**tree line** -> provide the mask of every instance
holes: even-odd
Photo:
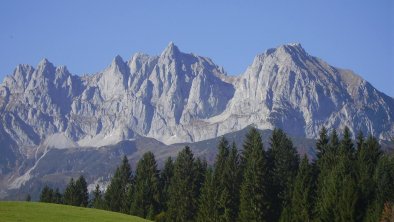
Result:
[[[46,186],[42,191],[40,201],[51,202],[79,206],[86,206],[134,215],[157,221],[246,221],[292,221],[296,222],[315,221],[389,221],[394,219],[394,157],[381,151],[378,140],[372,136],[364,137],[360,132],[353,143],[349,128],[344,129],[342,139],[334,129],[330,133],[323,127],[316,143],[316,158],[310,161],[306,155],[300,157],[290,138],[281,129],[275,129],[270,138],[269,147],[265,148],[259,131],[251,127],[244,140],[242,153],[238,150],[234,142],[230,144],[223,136],[217,146],[218,152],[213,166],[209,166],[204,159],[196,158],[189,147],[185,147],[174,160],[170,157],[165,161],[163,169],[159,170],[153,152],[146,152],[138,162],[134,173],[125,156],[104,192],[97,185],[89,202],[85,179],[81,176],[76,182],[72,179],[63,194]]]

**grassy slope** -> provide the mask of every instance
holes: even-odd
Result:
[[[32,202],[0,202],[0,221],[3,222],[25,222],[66,222],[70,221],[75,222],[108,222],[112,221],[121,222],[125,221],[130,222],[145,222],[146,220],[141,218],[118,213],[94,209],[75,207],[63,205],[52,204]]]

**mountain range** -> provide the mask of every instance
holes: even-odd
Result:
[[[123,145],[142,141],[153,140],[163,148],[155,150],[162,153],[162,157],[173,155],[174,144],[189,144],[210,140],[226,134],[238,132],[251,125],[263,130],[270,130],[278,126],[294,138],[315,139],[322,127],[341,130],[347,125],[354,136],[359,131],[373,135],[382,140],[388,140],[394,133],[394,99],[377,90],[368,82],[349,70],[334,67],[316,57],[309,55],[300,44],[287,44],[269,50],[255,57],[252,63],[243,74],[236,76],[227,75],[223,68],[215,64],[211,59],[190,53],[182,53],[174,43],[170,43],[159,56],[152,56],[140,53],[134,55],[126,62],[118,55],[106,69],[95,74],[80,76],[71,74],[65,66],[55,66],[45,58],[35,68],[29,65],[18,65],[12,74],[6,77],[0,87],[0,187],[2,192],[23,187],[36,176],[44,177],[42,164],[46,165],[46,169],[51,169],[48,163],[57,164],[47,158],[53,152],[71,152],[74,159],[88,150],[109,150],[126,149]],[[67,172],[71,175],[75,171],[65,168],[58,168],[55,172]],[[132,154],[123,150],[121,153]],[[101,176],[99,171],[95,176]]]

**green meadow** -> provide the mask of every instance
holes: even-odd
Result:
[[[88,208],[84,208],[71,206],[54,204],[33,202],[0,202],[0,222],[74,222],[108,222],[112,221],[121,222],[145,222],[149,220],[146,220],[138,217],[107,211]]]

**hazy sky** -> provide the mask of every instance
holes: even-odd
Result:
[[[300,42],[309,54],[322,58],[332,65],[353,70],[389,96],[394,96],[394,5],[391,0],[373,1],[324,0],[252,1],[245,0],[231,1],[172,1],[164,0],[158,1],[148,0],[132,1],[110,0],[106,1],[90,0],[46,0],[25,1],[15,0],[2,0],[0,6],[0,81],[7,74],[11,74],[16,65],[21,63],[35,66],[44,56],[56,65],[66,65],[73,74],[95,73],[108,66],[113,58],[119,54],[127,61],[135,52],[143,52],[154,55],[159,55],[171,40],[184,52],[191,52],[212,58],[215,63],[224,67],[229,74],[240,74],[252,63],[254,56],[278,45],[293,42]]]

